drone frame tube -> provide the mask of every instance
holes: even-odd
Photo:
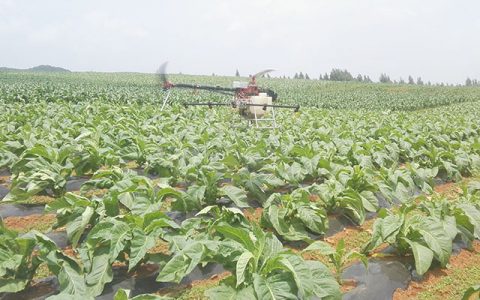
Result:
[[[294,112],[298,112],[301,106],[297,105],[286,105],[268,104],[264,104],[242,103],[238,104],[234,101],[230,102],[232,103],[209,102],[189,103],[183,103],[184,108],[185,107],[190,106],[209,106],[207,107],[211,108],[214,106],[233,106],[231,107],[235,108],[238,106],[250,106],[263,107],[263,111],[267,109],[267,107],[277,108],[294,109]]]

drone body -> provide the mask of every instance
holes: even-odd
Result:
[[[191,106],[207,106],[211,108],[214,106],[230,106],[235,109],[237,109],[239,114],[247,120],[249,125],[253,125],[258,128],[275,128],[276,124],[274,108],[288,108],[298,111],[300,106],[282,105],[274,105],[273,102],[277,100],[277,93],[270,89],[265,89],[258,87],[256,79],[274,70],[266,70],[258,73],[250,77],[249,83],[235,81],[232,88],[227,87],[186,84],[181,83],[175,84],[167,80],[165,70],[167,62],[160,67],[158,73],[162,83],[162,89],[167,92],[163,101],[162,110],[163,110],[167,102],[172,88],[178,88],[198,90],[205,90],[232,96],[232,100],[230,103],[214,102],[183,103],[184,107]],[[270,126],[260,126],[260,123],[266,123],[271,122]],[[265,115],[270,115],[270,118],[266,118]]]

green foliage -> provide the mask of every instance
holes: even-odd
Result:
[[[2,220],[0,218],[0,292],[17,292],[23,290],[30,282],[37,268],[41,262],[38,258],[33,255],[33,251],[36,244],[34,239],[27,237],[20,237],[16,232],[8,230],[4,225]]]
[[[463,296],[462,300],[471,300],[477,298],[477,299],[480,298],[480,285],[474,285],[476,286],[469,287],[465,292]]]
[[[397,213],[390,213],[383,209],[379,214],[379,218],[374,222],[372,237],[364,248],[364,252],[368,253],[379,246],[383,243],[387,243],[393,246],[402,255],[412,253],[414,257],[416,270],[418,274],[423,275],[430,267],[434,259],[439,262],[442,267],[445,267],[449,260],[452,250],[452,242],[457,234],[457,231],[454,218],[444,218],[443,220],[434,215],[425,216],[416,212],[414,204],[405,204],[400,207]]]
[[[357,259],[361,261],[365,266],[365,268],[368,268],[368,261],[366,256],[354,250],[346,251],[345,244],[344,240],[342,238],[334,249],[328,243],[321,241],[317,241],[311,244],[301,252],[315,251],[319,251],[323,255],[327,256],[335,268],[335,274],[337,282],[341,285],[342,281],[341,276],[346,266],[346,264],[352,260]]]
[[[429,200],[422,196],[422,201],[419,208],[424,211],[427,215],[437,218],[442,224],[448,234],[452,239],[458,236],[470,247],[472,246],[472,240],[480,238],[480,207],[476,206],[462,197],[457,201],[453,202],[443,198],[438,199],[436,198]]]
[[[431,193],[436,179],[456,180],[479,171],[480,158],[478,89],[474,88],[434,87],[412,85],[370,84],[365,76],[362,83],[345,83],[305,80],[259,79],[259,84],[280,93],[279,103],[293,103],[309,107],[298,114],[279,110],[276,114],[281,131],[235,130],[231,126],[242,121],[226,107],[216,110],[182,108],[181,102],[198,100],[229,101],[223,95],[177,91],[170,96],[174,104],[164,111],[160,110],[160,94],[153,75],[72,73],[63,74],[7,73],[0,83],[0,168],[12,173],[11,191],[4,201],[23,201],[33,196],[46,194],[56,197],[45,209],[57,215],[56,229],[64,226],[76,257],[69,257],[51,241],[39,233],[19,236],[3,228],[0,261],[3,292],[25,289],[39,263],[45,263],[59,281],[61,293],[52,298],[89,299],[100,294],[113,277],[112,264],[125,263],[131,272],[147,261],[157,263],[162,267],[157,280],[178,282],[199,264],[220,263],[233,274],[207,293],[212,299],[233,297],[253,299],[298,298],[339,298],[338,284],[325,266],[318,262],[307,261],[282,246],[278,239],[310,241],[309,234],[324,234],[328,227],[327,213],[342,215],[361,225],[369,213],[379,212],[372,239],[365,249],[370,252],[384,242],[391,244],[402,254],[413,254],[418,273],[426,272],[433,260],[446,264],[450,255],[452,238],[459,237],[468,243],[479,236],[479,186],[474,184],[466,187],[460,201],[454,204],[426,201],[416,208],[405,203],[398,213],[387,213],[381,207],[407,202],[418,191]],[[346,251],[341,243],[336,249],[324,249],[340,273],[349,257],[364,257]],[[260,229],[250,224],[240,209],[256,202],[264,207]],[[171,76],[173,80],[228,86],[229,77]],[[66,186],[72,175],[92,175],[78,193],[66,193]],[[163,209],[197,214],[178,225],[164,213]],[[168,242],[169,253],[149,253],[158,241]],[[144,175],[160,177],[152,180],[126,167],[143,168]],[[101,196],[90,196],[95,189],[109,189]],[[120,290],[117,296],[124,300],[129,294]],[[339,70],[338,75],[351,75]]]
[[[116,293],[113,299],[114,300],[166,300],[173,299],[169,297],[165,297],[153,294],[143,294],[132,297],[129,297],[130,290],[119,289]]]
[[[285,249],[277,238],[270,233],[265,233],[258,227],[253,227],[253,231],[227,226],[217,226],[216,230],[222,234],[227,240],[232,240],[237,246],[240,255],[236,258],[236,264],[232,270],[233,276],[222,281],[218,287],[207,290],[206,295],[211,299],[239,298],[252,299],[272,299],[295,298],[308,299],[314,296],[324,299],[341,299],[339,288],[329,270],[322,263],[315,261],[305,261],[300,256]]]
[[[261,221],[264,226],[274,229],[277,234],[286,240],[293,241],[301,240],[310,241],[309,232],[321,235],[325,233],[328,228],[328,220],[326,214],[325,209],[318,205],[308,200],[310,195],[305,189],[298,189],[289,194],[282,195],[277,193],[272,195],[265,203]]]
[[[51,189],[55,196],[62,196],[65,192],[66,179],[71,173],[74,165],[69,161],[70,147],[64,147],[58,150],[41,144],[38,144],[27,150],[25,150],[15,163],[11,167],[13,173],[17,174],[13,179],[11,190],[4,200],[24,200],[47,189]]]

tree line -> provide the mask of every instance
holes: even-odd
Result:
[[[465,86],[480,86],[480,81],[476,80],[478,79],[473,79],[467,78],[465,84]]]
[[[359,82],[372,83],[373,81],[369,76],[360,74],[353,76],[347,69],[341,69],[335,68],[328,72],[319,75],[318,80],[335,81],[352,81]],[[416,79],[410,75],[406,80],[402,78],[398,80],[393,80],[385,73],[380,74],[378,82],[382,83],[397,84],[424,85],[432,85],[431,81],[424,82],[421,77],[417,77]],[[317,78],[311,78],[307,73],[299,72],[294,74],[293,79],[301,79],[306,80],[315,79]],[[480,80],[467,78],[464,86],[480,86]],[[447,86],[450,84],[439,83],[434,84],[440,86]],[[278,78],[289,79],[291,77],[283,75]],[[239,78],[240,74],[237,68],[235,75]],[[266,77],[271,78],[269,74],[267,74]]]

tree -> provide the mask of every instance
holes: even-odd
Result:
[[[240,74],[237,68],[235,75],[236,77],[240,77]]]
[[[300,72],[298,76],[299,79],[304,79],[305,78],[302,72]]]
[[[405,84],[405,82],[403,78],[400,78],[399,83],[400,84]]]
[[[329,76],[328,73],[325,73],[323,79],[325,80],[329,80]]]
[[[408,80],[408,84],[415,84],[413,77],[410,75],[409,74]]]
[[[364,75],[363,82],[370,83],[373,81],[368,77],[370,76]]]
[[[332,69],[331,73],[330,71],[330,77],[329,75],[330,80],[337,81],[351,81],[353,80],[353,76],[346,70],[336,69]]]
[[[419,78],[418,76],[417,81],[417,85],[423,85],[424,84],[420,76]]]
[[[310,78],[306,72],[305,74],[305,78],[306,80],[310,80]]]
[[[380,76],[379,81],[382,83],[391,83],[391,81],[388,75],[384,73],[383,72]]]
[[[295,72],[294,79],[298,79],[298,74],[296,73]]]
[[[465,84],[465,86],[472,86],[472,80],[469,78],[467,78]]]
[[[362,82],[363,80],[363,78],[361,74],[358,74],[356,78],[356,79],[358,82]]]

